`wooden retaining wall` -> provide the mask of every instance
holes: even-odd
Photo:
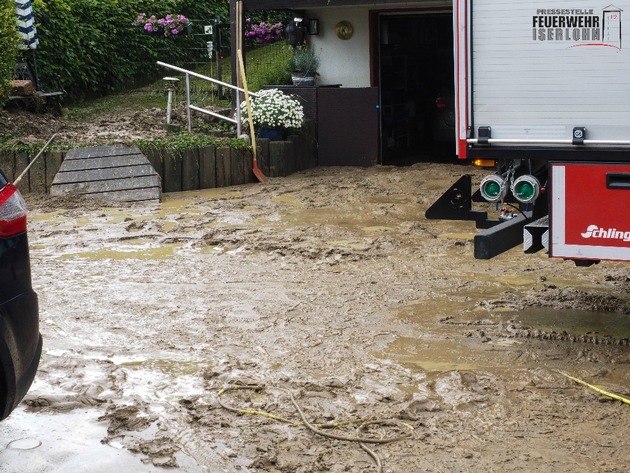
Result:
[[[161,178],[162,184],[162,192],[173,192],[239,185],[256,181],[252,168],[252,151],[245,149],[236,149],[225,147],[208,146],[201,148],[193,148],[186,150],[150,149],[143,151]],[[296,172],[317,166],[317,143],[315,137],[315,124],[308,122],[304,130],[298,135],[288,136],[286,141],[272,141],[257,138],[257,158],[258,166],[267,177],[284,177]],[[24,193],[48,193],[54,178],[59,170],[67,152],[63,151],[44,152],[18,184],[20,191]],[[11,181],[18,177],[27,166],[33,157],[23,153],[0,151],[0,167]]]

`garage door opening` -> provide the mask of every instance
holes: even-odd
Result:
[[[453,32],[452,13],[406,15],[383,15],[379,17],[379,78],[381,113],[381,163],[392,165],[406,165],[418,162],[435,161],[456,162],[455,145]]]

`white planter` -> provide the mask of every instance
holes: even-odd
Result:
[[[315,86],[316,78],[313,76],[301,76],[293,75],[292,77],[292,81],[294,86]]]

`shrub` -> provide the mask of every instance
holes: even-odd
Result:
[[[0,30],[0,106],[7,102],[10,92],[9,82],[13,77],[15,66],[17,61],[17,57],[19,40],[17,32],[17,20],[15,8],[15,4],[13,0],[0,0],[0,24],[4,26]]]
[[[166,38],[146,35],[142,29],[131,25],[137,18],[139,12],[150,11],[158,17],[164,17],[171,12],[176,12],[192,19],[214,19],[218,14],[227,19],[228,3],[223,0],[215,0],[200,2],[189,0],[165,0],[157,3],[144,0],[130,0],[123,2],[116,0],[34,0],[33,4],[40,41],[37,52],[37,58],[41,82],[45,85],[55,79],[58,87],[63,88],[71,99],[77,100],[104,95],[110,92],[139,82],[145,83],[158,77],[165,71],[156,64],[157,59],[168,63],[180,64],[190,56],[194,47],[206,48],[204,35]]]

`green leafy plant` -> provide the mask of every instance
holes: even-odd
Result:
[[[259,128],[279,128],[284,129],[297,128],[301,128],[304,122],[304,112],[302,104],[294,96],[285,94],[281,91],[277,89],[269,89],[258,92],[258,96],[250,98],[253,124]],[[246,101],[240,104],[241,120],[244,124],[248,122],[248,114]]]
[[[317,73],[320,63],[319,57],[314,50],[306,46],[299,46],[294,48],[291,57],[288,62],[287,67],[289,71],[295,74],[299,74],[305,76],[313,76]]]

